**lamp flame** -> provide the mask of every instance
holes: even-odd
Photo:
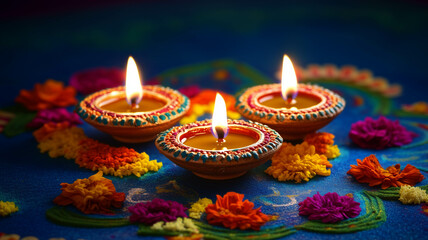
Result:
[[[135,61],[131,55],[128,59],[126,73],[126,82],[125,86],[126,98],[127,102],[133,107],[137,107],[141,100],[143,96],[143,90],[138,69]]]
[[[283,58],[282,75],[281,84],[281,88],[282,98],[290,103],[296,98],[298,92],[297,89],[297,80],[294,68],[292,63],[289,57],[285,54],[284,54]]]
[[[228,132],[227,114],[226,105],[224,100],[222,96],[218,93],[217,92],[215,102],[212,119],[211,130],[212,134],[218,139],[221,140],[225,138],[227,136]]]

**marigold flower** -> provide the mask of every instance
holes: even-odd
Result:
[[[196,115],[196,117],[202,116],[203,114],[210,113],[213,111],[213,106],[216,94],[218,92],[222,95],[226,103],[226,107],[228,111],[233,112],[236,117],[237,112],[236,114],[235,106],[236,100],[234,96],[226,93],[208,89],[204,89],[199,92],[199,93],[192,97],[190,99],[191,104],[189,110],[186,114],[185,116],[189,116]]]
[[[199,231],[197,227],[193,222],[191,219],[178,217],[176,220],[168,222],[164,222],[164,221],[157,222],[150,227],[151,229],[156,230],[162,231],[162,230],[178,232],[185,232],[198,233]]]
[[[142,223],[147,225],[151,225],[160,221],[167,222],[175,221],[179,217],[187,218],[186,212],[186,208],[181,204],[177,202],[173,201],[168,201],[161,199],[156,198],[149,202],[145,203],[138,203],[135,205],[128,208],[132,215],[130,217],[130,221],[136,223],[134,222]]]
[[[121,208],[125,199],[125,193],[116,192],[116,190],[111,180],[104,178],[101,171],[85,179],[77,179],[73,184],[61,183],[62,189],[61,187],[62,193],[54,199],[54,203],[62,206],[73,205],[82,212],[86,214],[108,214],[112,213],[111,208]]]
[[[68,159],[75,159],[77,156],[77,152],[80,147],[79,146],[80,141],[87,138],[82,129],[77,127],[66,128],[62,128],[66,126],[51,126],[46,127],[46,135],[43,136],[44,132],[37,133],[35,136],[40,137],[41,141],[39,142],[38,147],[41,153],[47,152],[51,158],[54,158],[63,156]]]
[[[309,145],[306,141],[301,144],[297,144],[296,147],[289,143],[283,143],[282,147],[276,152],[272,158],[272,165],[264,171],[280,181],[294,181],[298,183],[302,181],[302,180],[307,181],[317,175],[325,176],[329,176],[331,173],[330,169],[326,169],[332,167],[332,164],[327,160],[326,156],[317,154],[316,154],[314,145]]]
[[[201,198],[203,199],[200,199],[196,202],[192,204],[190,209],[188,210],[189,212],[189,217],[196,219],[200,219],[202,215],[205,211],[205,209],[208,205],[213,203],[211,199],[205,198]]]
[[[157,171],[163,166],[162,162],[158,162],[155,160],[150,160],[148,155],[145,153],[138,153],[133,149],[125,147],[114,147],[104,144],[92,139],[87,138],[81,141],[80,142],[75,162],[81,167],[93,170],[99,170],[105,172],[103,173],[121,177],[133,174],[139,177],[149,171]]]
[[[124,84],[125,78],[125,73],[122,69],[116,68],[96,68],[88,70],[79,72],[72,75],[69,82],[71,86],[75,87],[78,92],[82,94],[89,94],[103,89],[116,87]]]
[[[363,148],[372,149],[382,149],[391,147],[395,147],[405,145],[411,143],[416,134],[413,133],[407,130],[397,121],[392,121],[382,116],[375,120],[371,119],[373,118],[368,117],[363,121],[359,121],[351,125],[351,129],[349,133],[349,136],[354,143]]]
[[[50,79],[48,79],[44,84],[36,83],[33,90],[21,90],[19,96],[14,100],[19,103],[20,103],[30,110],[40,110],[52,108],[57,107],[64,107],[76,104],[77,102],[75,96],[77,91],[71,86],[64,87],[64,83]]]
[[[308,197],[303,201],[299,203],[299,215],[309,216],[308,219],[311,220],[321,220],[325,223],[333,223],[338,222],[344,219],[352,218],[358,216],[361,211],[360,204],[348,196],[340,196],[336,193],[330,193],[330,192],[322,196],[318,193],[312,197]]]
[[[50,122],[49,123],[45,123],[42,127],[38,129],[33,132],[33,136],[35,137],[37,142],[41,142],[44,139],[50,136],[55,132],[60,130],[63,129],[69,128],[70,126],[69,122],[62,122],[58,123]]]
[[[399,193],[400,195],[399,201],[400,201],[404,204],[418,204],[426,202],[428,203],[428,195],[426,191],[418,187],[413,187],[405,185],[401,186]]]
[[[16,206],[14,202],[8,202],[0,201],[0,216],[4,216],[3,217],[10,215],[10,214],[18,211],[19,210],[17,206]]]
[[[333,134],[325,132],[319,132],[315,133],[309,134],[305,137],[304,141],[311,145],[314,145],[317,153],[319,154],[323,154],[327,152],[327,146],[330,145],[334,144],[334,140],[333,140],[335,136]]]
[[[243,201],[244,195],[234,192],[227,192],[223,197],[217,194],[217,200],[215,204],[211,204],[206,207],[207,219],[208,223],[215,225],[222,225],[227,228],[234,229],[238,228],[242,230],[249,229],[258,230],[268,221],[272,219],[272,217],[261,212],[260,207],[254,210],[254,203],[247,200]]]
[[[382,168],[376,156],[372,154],[361,161],[360,159],[357,159],[357,165],[351,165],[351,169],[347,173],[355,177],[358,182],[365,183],[369,183],[369,186],[381,185],[381,188],[384,189],[391,187],[399,187],[403,185],[408,185],[413,186],[424,179],[424,177],[417,168],[409,164],[400,172],[400,164],[396,164],[395,166],[391,166],[386,169]]]

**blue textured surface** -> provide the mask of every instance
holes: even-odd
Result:
[[[50,78],[67,82],[73,72],[99,66],[124,66],[128,55],[132,55],[143,68],[144,76],[149,79],[168,69],[212,60],[228,58],[248,64],[272,79],[279,66],[283,53],[288,53],[297,64],[320,63],[349,64],[372,70],[375,75],[403,85],[403,96],[397,99],[396,104],[428,100],[426,96],[426,57],[428,53],[428,5],[417,1],[406,3],[397,1],[389,2],[351,4],[335,3],[289,3],[281,1],[264,4],[245,1],[211,4],[190,1],[170,2],[148,2],[141,3],[132,2],[65,11],[57,10],[34,14],[1,17],[0,58],[2,78],[0,85],[0,107],[12,104],[20,89],[31,89],[34,83]],[[369,188],[346,175],[349,165],[374,152],[359,149],[352,145],[347,136],[351,123],[365,118],[373,107],[369,96],[355,90],[333,86],[345,94],[348,104],[343,113],[322,131],[334,133],[342,155],[333,161],[332,176],[315,178],[308,183],[298,184],[278,182],[263,172],[268,163],[239,178],[226,181],[212,181],[201,179],[173,164],[157,151],[153,143],[125,145],[148,153],[151,158],[163,162],[164,166],[159,172],[141,177],[111,178],[118,191],[128,193],[131,189],[142,188],[146,193],[136,195],[125,203],[127,208],[132,201],[145,200],[157,197],[174,200],[187,204],[202,196],[215,199],[215,195],[233,191],[243,193],[266,213],[280,215],[280,219],[267,225],[285,224],[289,226],[305,222],[306,218],[298,216],[297,205],[284,206],[293,201],[285,195],[297,195],[297,203],[317,192],[324,193],[335,191],[341,194],[356,193]],[[0,232],[16,233],[22,236],[35,236],[41,239],[60,237],[68,239],[137,239],[135,226],[106,229],[73,228],[56,225],[45,219],[45,211],[53,205],[52,201],[60,192],[60,183],[88,177],[94,172],[80,168],[72,161],[62,158],[52,159],[38,151],[36,142],[30,132],[11,138],[0,136],[1,161],[0,174],[0,200],[15,201],[21,210],[11,216],[0,219]],[[428,217],[422,214],[420,205],[405,206],[398,202],[384,202],[388,220],[378,228],[351,234],[323,234],[299,231],[286,239],[426,239]],[[412,164],[427,168],[427,145],[408,149],[392,149],[375,152],[384,167],[392,165],[400,158],[419,156]],[[177,192],[157,195],[156,186],[164,185],[174,179],[185,191],[186,197]],[[84,123],[83,128],[88,136],[116,146],[123,145]],[[426,141],[427,132],[410,125],[412,121],[427,123],[426,119],[401,119],[405,126],[419,134],[415,142]],[[368,102],[363,109],[353,107],[352,98],[357,93]],[[196,77],[190,81],[206,85],[205,79]],[[235,85],[220,89],[235,94]],[[270,197],[274,190],[278,190],[282,197]],[[426,178],[419,186],[428,184]],[[125,209],[119,215],[127,215]]]

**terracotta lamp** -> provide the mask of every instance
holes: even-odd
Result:
[[[189,108],[189,101],[187,97],[172,89],[160,86],[142,86],[139,75],[138,69],[134,59],[130,56],[128,63],[126,74],[126,86],[107,89],[91,94],[79,103],[76,110],[80,117],[99,130],[111,135],[116,139],[120,141],[134,143],[151,141],[161,132],[173,126],[182,118]]]
[[[292,63],[288,56],[284,54],[281,84],[271,84],[261,85],[249,88],[241,95],[238,98],[236,107],[243,117],[255,121],[265,124],[279,132],[285,140],[301,140],[308,134],[316,131],[331,122],[338,114],[342,112],[345,106],[345,100],[341,97],[327,89],[316,85],[302,84],[298,84]]]
[[[228,120],[224,101],[221,95],[217,94],[212,120],[201,121],[172,128],[161,133],[156,140],[156,146],[163,155],[179,166],[191,171],[196,175],[204,178],[217,180],[235,178],[244,174],[249,170],[262,164],[271,158],[275,152],[282,144],[282,138],[277,132],[262,124],[240,120]]]

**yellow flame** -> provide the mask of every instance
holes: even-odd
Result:
[[[292,63],[289,57],[285,54],[284,53],[283,60],[282,72],[281,87],[281,91],[283,99],[286,100],[290,101],[294,99],[297,95],[297,80],[294,68]]]
[[[143,90],[138,69],[135,61],[131,55],[128,60],[126,72],[126,83],[125,87],[126,97],[128,104],[133,105],[137,105],[141,100],[143,96]]]
[[[228,132],[227,114],[226,105],[224,100],[222,96],[218,93],[217,92],[216,96],[214,108],[213,112],[211,128],[213,135],[217,138],[225,138]],[[223,131],[222,132],[221,134],[218,130],[219,130]]]

